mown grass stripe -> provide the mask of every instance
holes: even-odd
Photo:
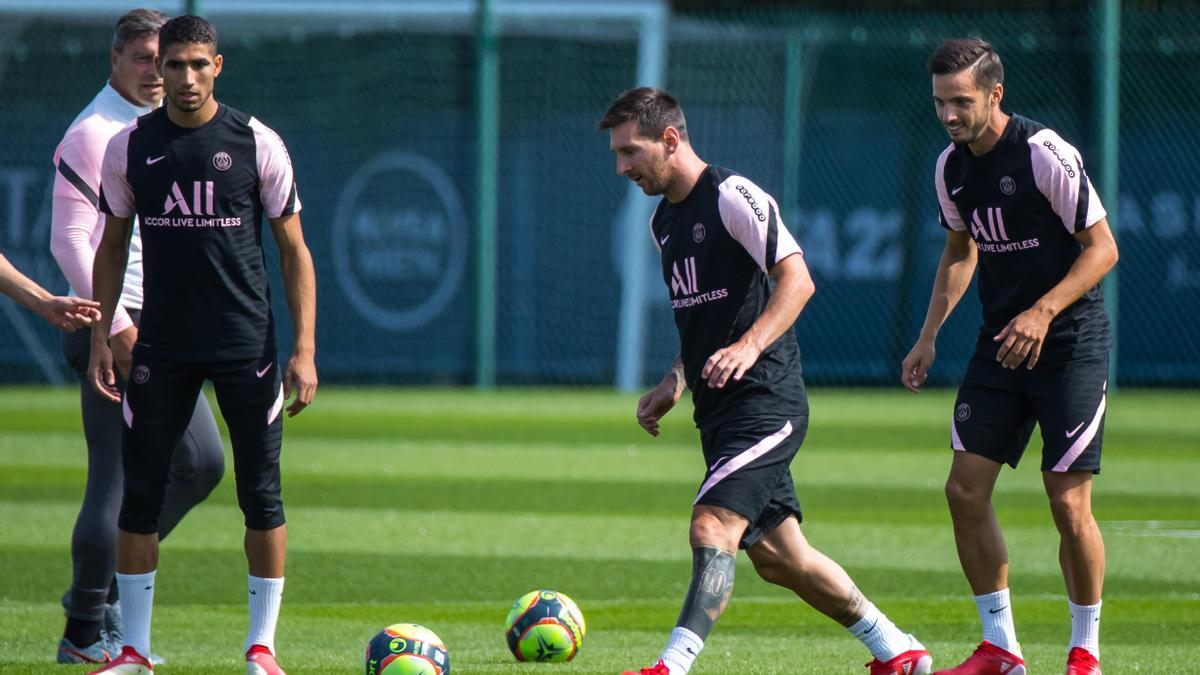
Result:
[[[283,475],[292,543],[279,641],[284,666],[292,673],[361,673],[361,648],[384,624],[410,620],[428,624],[449,642],[457,673],[543,673],[546,668],[513,663],[499,637],[502,616],[515,596],[542,585],[559,587],[579,600],[591,624],[580,658],[555,673],[610,673],[651,661],[675,618],[690,565],[685,541],[688,504],[702,470],[686,405],[667,418],[662,439],[649,439],[632,424],[634,398],[597,391],[506,391],[489,394],[442,390],[324,390],[312,408],[287,424]],[[977,617],[958,566],[941,488],[949,458],[944,437],[952,391],[907,396],[898,392],[813,391],[813,429],[794,466],[810,539],[845,566],[862,588],[907,630],[917,633],[944,667],[962,659],[978,639]],[[1194,573],[1200,540],[1185,535],[1196,529],[1200,459],[1200,397],[1188,392],[1146,393],[1123,390],[1114,396],[1106,430],[1105,470],[1096,483],[1096,506],[1109,551],[1102,642],[1108,672],[1184,672],[1200,658],[1200,580]],[[74,391],[0,389],[0,671],[6,673],[86,672],[50,665],[62,618],[56,601],[69,576],[68,543],[82,485],[84,460]],[[236,671],[245,622],[241,519],[228,478],[209,502],[200,506],[164,544],[154,638],[174,674]],[[841,629],[782,590],[759,582],[743,558],[733,599],[695,673],[861,673],[866,652]],[[1037,439],[1020,471],[1005,471],[995,504],[1008,539],[1017,627],[1032,671],[1062,671],[1068,625],[1054,534],[1036,465]]]

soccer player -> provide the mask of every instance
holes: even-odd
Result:
[[[98,302],[72,297],[54,296],[18,270],[0,253],[0,293],[7,295],[20,304],[35,312],[54,327],[67,332],[72,332],[91,325],[100,318]]]
[[[104,227],[104,216],[98,208],[102,159],[109,140],[126,125],[160,105],[163,83],[157,72],[158,31],[168,17],[155,9],[135,9],[119,17],[113,34],[110,80],[68,128],[55,153],[56,172],[51,223],[51,250],[74,292],[91,297],[93,261]],[[59,663],[104,663],[117,654],[121,643],[119,603],[114,576],[116,561],[117,523],[123,489],[121,463],[122,407],[99,395],[86,380],[91,341],[85,332],[63,338],[63,354],[80,380],[80,400],[88,461],[88,478],[83,500],[72,534],[73,580],[64,602],[67,613],[66,625],[56,653]],[[218,430],[206,397],[197,396],[189,425],[173,454],[168,484],[158,531],[164,538],[190,509],[209,495],[224,473],[224,455]],[[121,380],[127,380],[142,302],[141,237],[137,223],[132,226],[129,256],[119,300],[112,315],[109,342]]]
[[[280,493],[280,458],[283,402],[297,391],[288,411],[293,416],[310,404],[317,386],[315,359],[315,278],[311,256],[303,240],[293,168],[281,138],[256,118],[217,102],[212,93],[223,64],[212,24],[188,14],[165,22],[159,34],[159,61],[167,104],[117,133],[108,145],[102,168],[100,207],[108,216],[94,267],[94,289],[103,309],[117,305],[131,221],[136,213],[142,228],[145,299],[131,375],[123,400],[116,388],[112,354],[106,342],[109,326],[103,319],[93,333],[89,377],[94,387],[110,400],[123,402],[125,490],[119,520],[117,576],[122,602],[125,645],[117,659],[95,673],[148,673],[153,593],[158,556],[158,526],[172,447],[185,428],[204,380],[211,380],[232,442],[238,501],[244,515],[248,569],[249,633],[243,646],[249,675],[279,675],[274,640],[284,580],[286,528]],[[295,348],[285,368],[278,362],[261,233],[264,214],[279,248],[281,270],[295,334]]]
[[[933,662],[921,643],[900,630],[859,591],[842,567],[812,547],[799,529],[801,513],[789,467],[807,432],[808,406],[793,323],[813,292],[813,284],[797,243],[781,221],[775,201],[753,182],[727,169],[706,164],[691,147],[683,113],[675,98],[660,89],[638,88],[620,94],[603,116],[598,128],[609,131],[618,174],[634,181],[647,195],[663,195],[650,224],[680,338],[681,352],[661,382],[639,400],[636,420],[651,436],[658,436],[660,421],[678,401],[685,387],[690,387],[707,471],[694,501],[689,535],[693,556],[693,573],[679,618],[656,665],[639,671],[644,675],[680,675],[688,672],[732,594],[737,550],[744,548],[761,578],[789,589],[819,611],[842,624],[875,656],[868,665],[872,674],[928,674]]]
[[[983,627],[983,643],[960,667],[940,672],[958,675],[1021,675],[1026,670],[1015,632],[1009,589],[1006,547],[990,499],[1002,465],[1017,466],[1036,422],[1041,427],[1043,483],[1060,537],[1059,560],[1066,583],[1072,626],[1067,672],[1072,675],[1099,673],[1098,632],[1105,556],[1102,538],[1091,510],[1092,475],[1099,472],[1111,332],[1098,283],[1118,260],[1117,248],[1102,207],[1077,150],[1050,129],[1030,119],[1000,110],[1004,92],[1002,60],[989,43],[975,38],[945,41],[929,59],[934,107],[952,142],[938,157],[934,180],[947,240],[920,337],[901,365],[903,386],[918,393],[933,362],[937,332],[968,287],[978,262],[983,324],[960,387],[951,424],[952,461],[946,488],[960,562],[974,595]]]

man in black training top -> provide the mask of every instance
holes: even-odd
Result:
[[[104,229],[106,215],[98,207],[103,159],[110,139],[134,120],[160,106],[163,98],[162,80],[158,70],[158,31],[169,18],[157,10],[141,8],[124,13],[117,21],[111,45],[111,74],[106,84],[73,121],[55,150],[50,249],[74,293],[92,297],[93,260]],[[71,536],[72,585],[62,599],[67,618],[55,659],[60,663],[105,663],[118,654],[122,643],[120,602],[115,577],[118,519],[124,490],[121,447],[124,425],[122,407],[94,390],[88,378],[91,334],[64,335],[61,350],[79,379],[82,424],[87,454],[87,477],[82,501]],[[219,484],[224,473],[225,454],[218,428],[206,396],[199,395],[187,429],[174,451],[157,533],[164,540],[185,515]],[[109,345],[120,380],[128,380],[143,296],[140,226],[134,219],[121,294],[110,322]]]
[[[239,504],[245,516],[245,549],[249,570],[249,633],[243,646],[248,675],[278,675],[274,639],[283,585],[286,530],[280,492],[281,411],[293,387],[298,395],[287,411],[294,416],[310,402],[318,384],[314,359],[315,283],[312,260],[303,240],[295,182],[289,157],[280,137],[254,117],[217,102],[212,91],[223,66],[214,28],[206,20],[188,15],[165,22],[159,34],[160,64],[167,105],[138,119],[111,139],[102,166],[100,207],[108,216],[94,267],[94,289],[105,315],[93,332],[90,377],[98,391],[118,401],[107,324],[120,292],[131,219],[136,214],[141,224],[145,293],[141,323],[124,402],[123,460],[126,487],[119,520],[117,575],[122,603],[125,645],[118,659],[95,673],[149,673],[151,611],[158,555],[158,524],[172,448],[184,430],[204,381],[211,380],[231,438]],[[261,233],[264,214],[279,248],[281,270],[295,334],[295,348],[285,370],[278,363]]]
[[[789,467],[807,432],[808,408],[793,325],[814,287],[797,243],[781,221],[774,200],[751,181],[728,170],[704,163],[690,146],[683,112],[674,98],[662,90],[641,87],[619,95],[598,125],[610,133],[611,148],[617,158],[617,173],[632,180],[648,195],[663,195],[650,224],[680,338],[680,355],[662,381],[638,401],[637,422],[652,435],[658,436],[659,421],[676,404],[685,386],[693,391],[694,417],[708,469],[694,502],[690,530],[694,573],[675,629],[656,664],[639,672],[644,675],[679,675],[687,673],[732,594],[736,551],[745,549],[761,578],[789,589],[819,611],[841,623],[872,652],[871,674],[929,674],[932,660],[918,640],[901,631],[858,590],[842,567],[809,545],[799,526],[801,514]]]
[[[1099,282],[1118,260],[1117,248],[1098,197],[1087,176],[1079,152],[1052,130],[1019,115],[1002,113],[1003,67],[991,44],[974,38],[945,41],[929,60],[935,109],[953,141],[938,157],[934,180],[947,240],[920,338],[901,365],[903,385],[918,393],[933,362],[937,332],[968,287],[978,262],[983,324],[960,387],[951,424],[952,463],[946,487],[960,562],[976,600],[984,641],[962,665],[942,672],[955,675],[1022,675],[1027,671],[1016,636],[1008,588],[1008,562],[1004,539],[990,501],[1002,465],[1017,466],[1036,422],[1041,427],[1043,481],[1060,539],[1059,558],[1067,588],[1073,630],[1067,657],[1068,675],[1099,674],[1098,634],[1104,566],[1104,544],[1091,510],[1092,475],[1099,472],[1111,338]]]

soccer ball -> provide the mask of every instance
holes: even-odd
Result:
[[[549,590],[537,590],[526,594],[516,601],[507,615],[505,635],[509,649],[519,661],[562,662],[571,660],[579,650],[586,632],[586,625],[581,612],[574,602],[565,594]]]
[[[442,640],[430,630],[417,624],[403,623],[388,626],[373,637],[368,644],[365,655],[365,675],[447,675],[451,672],[448,653]]]

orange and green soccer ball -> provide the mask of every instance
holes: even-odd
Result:
[[[429,629],[416,624],[404,623],[390,625],[372,638],[367,647],[365,657],[365,675],[447,675],[451,672],[449,656],[443,641]]]
[[[526,594],[516,601],[507,615],[505,636],[509,649],[519,661],[554,662],[565,662],[574,658],[582,644],[586,629],[584,618],[576,604],[565,594],[549,590],[537,590]]]

